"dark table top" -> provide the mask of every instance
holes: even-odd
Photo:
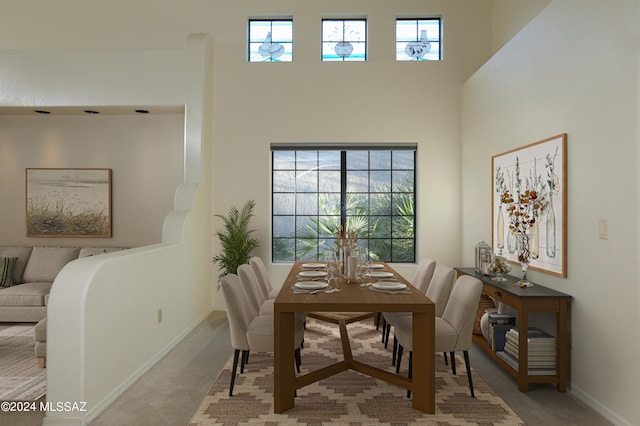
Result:
[[[480,279],[483,283],[491,286],[501,291],[505,294],[511,295],[515,297],[528,298],[552,298],[571,299],[572,296],[543,286],[532,282],[535,286],[522,288],[514,284],[521,278],[508,275],[503,275],[508,281],[499,281],[493,280],[491,276],[487,276],[477,273],[473,267],[455,267],[454,269],[459,272]]]

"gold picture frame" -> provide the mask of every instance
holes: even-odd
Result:
[[[535,222],[536,237],[533,243],[530,236],[531,254],[529,268],[545,272],[562,278],[567,276],[567,155],[567,134],[563,133],[540,141],[492,156],[492,248],[495,253],[500,253],[512,263],[519,263],[515,242],[515,235],[509,231],[509,219],[502,202],[502,196],[506,190],[516,201],[519,194],[527,190],[535,190],[540,201],[541,211]]]
[[[108,238],[112,236],[111,189],[111,169],[103,168],[26,168],[25,172],[26,186],[26,237],[75,237]]]

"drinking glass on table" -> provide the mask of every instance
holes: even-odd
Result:
[[[324,258],[326,263],[326,267],[327,277],[329,285],[331,285],[332,280],[335,280],[337,284],[340,273],[340,269],[337,260],[336,251],[326,251],[324,254]]]

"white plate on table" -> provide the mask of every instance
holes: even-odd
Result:
[[[390,272],[378,272],[374,271],[366,274],[369,278],[390,278],[394,277],[394,274]]]
[[[295,283],[295,287],[306,290],[313,290],[322,289],[328,287],[328,284],[324,282],[310,281],[303,281],[301,282],[297,282]]]
[[[305,263],[300,266],[305,269],[323,269],[327,266],[323,263]]]
[[[382,290],[401,290],[407,288],[406,284],[395,282],[387,282],[384,281],[380,282],[374,283],[371,285],[375,288]]]
[[[324,271],[318,271],[312,270],[314,271],[302,271],[298,273],[298,276],[308,278],[318,278],[325,277],[328,273]]]
[[[386,267],[382,264],[373,263],[369,265],[370,270],[371,269],[383,269]]]

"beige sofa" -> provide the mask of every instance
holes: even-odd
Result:
[[[0,274],[10,275],[10,279],[7,277],[0,287],[0,322],[31,322],[38,323],[35,328],[36,354],[43,368],[46,351],[46,312],[49,292],[56,276],[66,264],[76,259],[124,249],[119,247],[51,247],[0,246]]]

